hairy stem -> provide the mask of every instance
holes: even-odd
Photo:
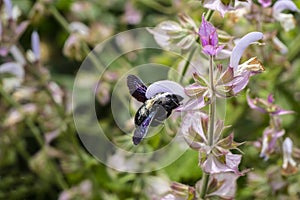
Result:
[[[197,48],[198,47],[193,47],[193,48],[190,52],[187,60],[186,61],[185,65],[184,65],[180,81],[182,84],[183,78],[185,75],[188,69],[189,64],[190,66],[190,61],[191,61]]]
[[[211,146],[213,146],[214,140],[214,130],[216,111],[216,98],[214,82],[213,60],[213,56],[210,56],[209,59],[209,75],[210,81],[209,79],[210,84],[211,94],[211,101],[209,105],[209,118],[208,137],[208,144]],[[205,197],[209,181],[209,174],[203,172],[202,184],[200,193],[200,197],[203,199]]]

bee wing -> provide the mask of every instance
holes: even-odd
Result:
[[[129,89],[131,95],[136,99],[141,102],[145,102],[147,100],[146,96],[146,92],[147,88],[145,85],[137,76],[133,75],[129,75],[127,78],[127,85]]]
[[[157,111],[152,122],[151,122],[150,126],[154,127],[159,125],[163,123],[164,121],[168,116],[168,112],[164,107],[160,105],[156,105],[156,111]]]
[[[153,120],[155,115],[156,115],[157,111],[158,110],[155,110],[151,112],[148,116],[141,124],[142,125],[137,126],[134,132],[133,138],[132,138],[134,145],[138,145],[146,135],[148,131],[150,125]]]

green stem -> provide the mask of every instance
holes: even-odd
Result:
[[[213,64],[213,56],[210,56],[209,63],[210,61],[209,75],[210,73],[210,80],[211,98],[211,102],[209,108],[209,125],[208,138],[208,142],[211,147],[213,144],[214,125],[215,121],[216,109],[216,98],[214,82]]]
[[[289,47],[289,51],[287,57],[287,58],[289,61],[293,61],[296,57],[297,59],[297,55],[299,55],[300,49],[300,35],[298,35],[293,41]]]
[[[69,23],[67,21],[59,12],[56,8],[55,6],[51,6],[50,9],[50,11],[53,16],[64,29],[69,33],[71,33],[71,31],[69,27]],[[100,66],[102,66],[100,62],[98,60],[96,56],[92,53],[90,53],[91,51],[87,43],[85,42],[83,42],[83,50],[86,55],[88,55],[95,67],[101,71],[102,71],[105,69]]]
[[[210,63],[209,67],[209,71],[211,95],[211,101],[209,105],[209,118],[208,137],[208,143],[211,148],[214,144],[214,132],[215,126],[214,128],[215,123],[216,109],[216,98],[214,82],[213,60],[213,56],[210,56],[209,59],[209,63]],[[203,172],[202,184],[200,193],[200,197],[203,199],[205,197],[209,181],[209,174]]]
[[[27,117],[25,113],[24,113],[21,105],[12,98],[11,97],[3,88],[4,87],[0,86],[0,93],[11,106],[15,107],[20,114],[24,117],[24,121],[25,123],[29,128],[33,134],[39,145],[44,153],[44,144],[43,138],[41,136],[40,131],[35,125],[33,121],[30,117]],[[50,166],[57,179],[58,184],[59,184],[62,189],[66,189],[67,187],[67,185],[62,176],[62,175],[57,173],[58,170],[53,167],[55,167],[53,163],[51,162]],[[28,157],[28,154],[23,154],[24,158]]]
[[[191,60],[192,59],[197,48],[198,47],[193,47],[193,48],[190,52],[187,60],[186,61],[186,62],[183,69],[180,81],[182,84],[183,78],[184,77],[186,73]]]
[[[70,33],[71,32],[69,26],[68,22],[65,19],[59,12],[56,8],[55,6],[51,6],[50,9],[50,11],[53,16],[66,31]]]
[[[25,113],[24,113],[22,108],[20,104],[19,104],[13,99],[10,96],[3,88],[4,87],[0,86],[0,92],[1,96],[3,96],[7,102],[17,109],[17,110],[24,118],[24,120],[26,124],[32,132],[37,141],[42,148],[43,144],[43,141],[41,137],[38,129],[34,124],[30,117],[27,117]]]
[[[155,1],[144,0],[140,0],[140,2],[151,8],[152,8],[162,13],[169,14],[175,13],[174,12],[174,8],[172,7],[167,7],[162,5]]]
[[[210,10],[210,8],[205,15],[205,19],[206,21],[210,21],[211,17],[213,16],[214,10]]]

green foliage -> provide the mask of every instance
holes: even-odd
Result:
[[[116,0],[111,1],[43,0],[34,1],[26,0],[11,0],[22,12],[19,21],[29,20],[30,26],[16,43],[23,54],[30,48],[30,36],[33,29],[38,31],[41,39],[41,63],[32,63],[26,56],[25,77],[18,89],[27,89],[24,94],[16,93],[20,90],[5,91],[3,79],[12,78],[1,72],[0,77],[1,96],[0,101],[0,188],[0,199],[57,199],[63,194],[71,195],[69,199],[149,199],[149,177],[157,177],[170,184],[173,180],[193,187],[203,174],[198,165],[198,152],[189,149],[174,162],[160,170],[143,174],[120,172],[106,166],[93,157],[85,148],[77,134],[72,115],[72,91],[75,77],[82,60],[64,53],[66,41],[70,36],[69,23],[78,21],[92,29],[84,43],[80,55],[84,55],[98,44],[120,32],[134,28],[155,26],[164,20],[177,20],[176,15],[180,12],[187,12],[199,26],[203,10],[199,1],[134,0],[130,1]],[[269,39],[261,49],[253,47],[245,57],[254,51],[262,61],[266,71],[252,79],[248,86],[254,96],[266,97],[270,92],[275,95],[276,103],[285,109],[295,111],[294,115],[283,117],[283,126],[286,131],[286,135],[292,138],[295,146],[300,146],[300,125],[299,121],[300,103],[300,26],[296,26],[292,31],[284,32],[278,22],[261,25],[262,32],[278,32],[278,38],[290,49],[286,55],[279,54]],[[300,174],[282,178],[290,184],[276,191],[269,186],[271,176],[276,172],[280,174],[278,167],[282,164],[282,158],[272,157],[267,162],[259,157],[260,150],[252,144],[261,137],[264,129],[268,124],[268,118],[260,113],[250,110],[245,99],[245,94],[243,93],[234,98],[227,100],[226,115],[226,124],[232,124],[227,133],[234,130],[237,142],[248,141],[241,149],[244,153],[241,169],[252,168],[254,172],[263,177],[255,182],[247,176],[238,181],[237,199],[255,199],[299,198],[299,192]],[[109,72],[115,73],[117,78],[104,80],[108,83],[106,90],[110,95],[119,78],[129,70],[141,64],[152,62],[168,66],[172,69],[177,69],[180,64],[185,63],[175,55],[155,49],[145,51],[131,52],[118,58],[111,64]],[[131,138],[118,128],[112,117],[110,103],[95,99],[99,123],[110,140],[127,149],[133,149]],[[228,16],[223,19],[216,14],[212,20],[220,30],[237,37],[255,29],[261,24],[254,24],[243,18],[235,22]],[[167,144],[174,136],[180,126],[178,121],[167,123],[160,132],[147,140],[142,147],[137,147],[136,151],[154,151]],[[141,20],[135,24],[124,20],[126,2],[130,2],[134,8],[141,16]],[[169,155],[161,156],[160,160],[167,160],[175,155],[181,147],[175,146]],[[159,164],[148,161],[142,165],[149,170]],[[12,55],[0,58],[1,64],[15,59]],[[177,74],[170,70],[169,78],[179,82]],[[56,83],[58,88],[54,93],[49,88],[49,83]],[[59,19],[50,8],[54,8],[64,20]],[[62,102],[56,103],[55,94],[62,98]],[[107,61],[114,56],[105,52]],[[82,99],[87,95],[87,91],[82,91]],[[296,14],[297,25],[299,25],[300,17]],[[104,99],[105,94],[98,94],[100,99]],[[294,1],[300,8],[300,0]],[[120,104],[128,100],[120,98]],[[130,114],[137,110],[131,107]],[[297,163],[300,158],[298,149]],[[229,3],[229,0],[225,0],[221,2]],[[68,27],[63,27],[65,21]],[[90,123],[87,118],[85,123]]]

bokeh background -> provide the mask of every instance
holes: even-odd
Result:
[[[1,97],[0,102],[0,199],[126,199],[154,199],[167,190],[173,181],[193,186],[201,177],[201,170],[198,166],[198,152],[189,149],[177,160],[170,165],[160,170],[147,173],[134,173],[120,172],[105,166],[86,151],[77,134],[72,114],[72,88],[78,70],[87,54],[98,44],[119,33],[131,29],[145,27],[154,27],[161,22],[167,20],[178,21],[178,13],[186,13],[192,17],[199,27],[203,11],[200,1],[184,0],[104,0],[100,1],[94,0],[81,1],[77,0],[11,0],[18,17],[16,23],[28,21],[29,25],[15,42],[11,33],[11,41],[27,61],[24,67],[24,76],[21,80],[3,72],[0,76]],[[247,55],[257,55],[265,67],[265,72],[252,78],[248,86],[251,91],[251,95],[266,98],[269,93],[273,93],[277,104],[285,109],[295,111],[295,114],[282,117],[286,135],[292,138],[295,146],[300,146],[300,56],[300,14],[295,14],[296,27],[292,31],[285,32],[278,23],[261,23],[254,19],[228,14],[224,19],[216,12],[211,21],[218,28],[235,37],[239,37],[250,31],[259,30],[270,35],[276,35],[288,47],[288,52],[283,54],[269,41],[265,41],[262,51],[254,52],[251,48]],[[238,180],[237,199],[279,199],[300,198],[300,173],[287,177],[281,177],[279,173],[283,158],[272,155],[267,162],[259,157],[260,149],[258,145],[264,129],[269,123],[268,116],[251,110],[246,101],[246,93],[244,92],[235,98],[228,99],[226,109],[226,125],[232,125],[225,134],[234,131],[237,142],[248,141],[240,148],[244,152],[241,169],[252,168],[251,172]],[[117,60],[103,75],[97,91],[95,102],[99,123],[110,139],[116,143],[130,145],[131,139],[117,127],[112,116],[110,98],[116,82],[125,73],[140,64],[153,62],[168,66],[177,70],[181,61],[168,52],[152,50],[137,55],[133,51]],[[180,123],[170,120],[160,132],[162,132],[143,144],[143,148],[155,149],[164,144],[176,134]],[[30,59],[31,37],[33,30],[39,33],[41,57],[37,62]],[[131,160],[120,153],[115,152],[112,159],[120,165],[131,167]],[[11,62],[17,58],[11,53],[0,57],[0,64]],[[124,43],[115,43],[116,50],[130,44],[130,39]],[[1,1],[1,19],[5,21],[5,13],[3,1]],[[140,167],[150,168],[156,163],[144,163]],[[300,150],[296,149],[296,159],[300,160]],[[134,125],[129,120],[128,130]],[[4,31],[13,30],[3,26]],[[295,1],[300,9],[300,0]],[[10,88],[10,84],[19,86]]]

